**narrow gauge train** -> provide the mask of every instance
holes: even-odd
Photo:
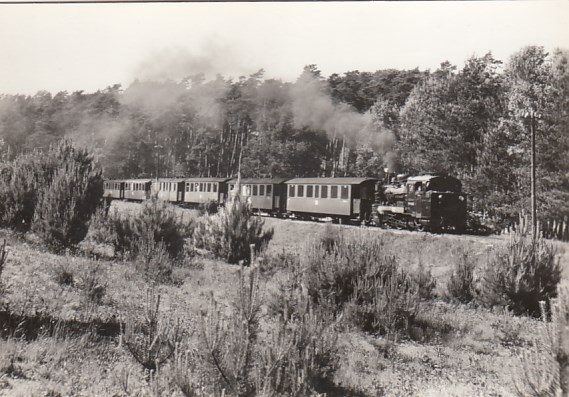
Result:
[[[247,198],[253,210],[273,216],[282,216],[304,219],[318,219],[327,218],[344,223],[354,222],[386,227],[427,230],[449,230],[464,231],[466,224],[466,195],[462,193],[460,180],[452,177],[434,174],[426,174],[412,177],[399,176],[390,183],[385,183],[373,178],[307,178],[241,179],[241,195]],[[237,179],[221,178],[164,178],[152,181],[148,179],[132,180],[105,180],[105,197],[139,201],[146,199],[153,195],[170,202],[191,206],[212,202],[222,205],[237,183]]]

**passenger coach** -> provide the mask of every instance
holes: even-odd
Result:
[[[124,198],[128,200],[133,200],[140,201],[145,200],[150,198],[152,181],[149,179],[134,179],[132,180],[126,180],[124,183]]]
[[[104,183],[104,197],[110,197],[114,199],[124,199],[124,192],[125,182],[121,180],[105,180]]]
[[[152,186],[153,194],[157,194],[157,197],[162,200],[177,203],[183,202],[184,198],[185,179],[173,178],[164,178],[154,181]]]
[[[241,194],[250,202],[252,210],[268,213],[272,215],[279,215],[286,212],[286,191],[285,178],[261,178],[257,179],[241,179]],[[237,183],[238,179],[232,179],[228,181],[230,191],[234,190]]]
[[[372,212],[371,207],[374,200],[374,187],[377,179],[371,178],[296,178],[284,182],[287,186],[287,203],[286,208],[288,213],[302,218],[309,217],[331,217],[336,220],[345,221],[353,220],[358,221],[370,221]]]
[[[188,204],[200,204],[214,201],[220,205],[226,201],[228,191],[227,182],[230,178],[189,178],[184,181],[185,182],[184,186],[185,192],[183,201]]]

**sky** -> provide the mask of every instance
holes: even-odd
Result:
[[[236,78],[265,69],[265,77],[294,82],[306,64],[316,64],[324,76],[355,70],[372,72],[381,69],[435,69],[445,60],[461,67],[469,57],[492,52],[496,58],[505,61],[525,45],[542,45],[549,51],[559,47],[569,49],[569,0],[560,1],[389,2],[176,3],[50,4],[0,4],[0,94],[33,94],[40,90],[93,92],[118,83],[126,87],[136,79],[147,80],[167,78],[177,80],[202,71],[211,77],[218,73]]]

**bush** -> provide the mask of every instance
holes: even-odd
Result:
[[[194,238],[196,246],[207,249],[217,257],[225,260],[229,263],[235,264],[242,260],[246,263],[250,262],[251,250],[249,245],[254,245],[257,252],[270,241],[273,235],[273,230],[263,230],[264,222],[260,217],[254,216],[247,202],[237,195],[235,198],[227,202],[226,206],[220,209],[218,213],[207,217],[196,226]]]
[[[64,140],[57,146],[50,147],[46,152],[19,156],[13,161],[4,163],[0,175],[0,223],[5,226],[25,232],[32,228],[50,248],[57,250],[75,245],[85,237],[89,220],[103,194],[103,182],[100,170],[95,166],[93,158],[86,150],[75,148],[70,141]]]
[[[217,213],[219,208],[218,202],[214,200],[208,200],[208,201],[199,205],[199,214],[200,216],[207,215],[212,215]]]
[[[153,197],[143,203],[140,212],[134,215],[119,216],[117,212],[112,216],[111,223],[114,236],[115,253],[129,254],[133,257],[137,257],[141,249],[156,248],[163,244],[164,248],[172,259],[177,259],[184,253],[185,239],[188,235],[190,225],[184,224],[176,213],[176,209],[173,205]]]
[[[447,287],[447,295],[450,299],[454,299],[462,303],[467,303],[473,301],[476,295],[476,291],[474,275],[475,264],[470,253],[466,251],[459,252],[459,258],[455,265],[446,287]]]
[[[98,205],[103,195],[103,182],[100,170],[96,168],[90,155],[85,151],[77,150],[75,158],[69,159],[57,169],[50,185],[41,191],[36,207],[32,228],[45,243],[54,250],[59,250],[76,245],[84,239],[87,234],[90,220]]]
[[[354,233],[349,235],[339,235],[336,241],[325,246],[318,240],[309,242],[301,253],[298,261],[285,274],[269,304],[271,311],[288,316],[294,316],[297,311],[309,304],[335,317],[343,317],[350,324],[368,332],[392,335],[407,332],[418,311],[421,299],[419,294],[420,288],[431,293],[432,280],[422,284],[399,269],[395,258],[383,254],[383,241],[364,233]]]
[[[153,289],[147,290],[147,296],[143,321],[139,321],[131,316],[126,319],[122,337],[127,349],[139,364],[145,369],[149,371],[154,372],[164,363],[174,356],[176,346],[181,340],[183,335],[180,326],[179,322],[173,322],[164,320],[160,314],[160,295],[157,295]]]
[[[317,391],[318,387],[326,382],[330,383],[337,366],[336,344],[337,336],[333,329],[335,322],[330,316],[308,305],[301,309],[293,316],[282,316],[263,333],[263,339],[259,338],[260,331],[261,299],[259,284],[260,271],[258,266],[253,266],[249,272],[242,267],[240,273],[239,296],[230,315],[225,317],[216,302],[212,298],[212,305],[203,319],[203,334],[210,365],[217,373],[219,377],[218,383],[232,396],[270,395],[289,396],[305,396]]]
[[[31,225],[32,220],[34,215],[38,192],[38,183],[40,167],[40,162],[36,154],[17,157],[14,161],[3,164],[0,173],[0,225],[22,231],[27,231]]]
[[[556,296],[557,286],[561,279],[561,270],[555,249],[542,238],[529,236],[522,232],[514,232],[504,248],[496,250],[485,268],[482,283],[482,302],[489,306],[507,306],[515,315],[526,314],[536,317],[540,317],[540,301],[548,302]]]
[[[518,372],[515,381],[516,392],[520,397],[530,396],[535,397],[568,395],[569,391],[569,289],[566,285],[558,288],[558,298],[552,300],[551,309],[551,321],[547,323],[545,305],[542,305],[542,323],[532,347],[523,351],[517,365]]]

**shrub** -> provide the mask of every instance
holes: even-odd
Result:
[[[69,263],[69,259],[66,257],[61,261],[56,264],[53,268],[53,275],[55,280],[59,285],[64,286],[72,286],[75,281],[75,277],[74,272],[72,268]]]
[[[242,266],[240,273],[239,296],[230,315],[225,317],[216,302],[212,298],[212,305],[203,319],[203,335],[210,364],[218,373],[219,382],[230,395],[241,396],[260,395],[305,396],[316,390],[325,381],[330,382],[337,367],[336,345],[337,337],[333,329],[335,322],[330,316],[309,306],[302,308],[292,316],[280,316],[276,324],[271,324],[260,339],[260,306],[261,298],[259,288],[260,269],[255,265],[247,274]]]
[[[552,300],[551,309],[551,321],[547,323],[546,305],[542,304],[542,324],[532,347],[522,352],[517,366],[518,370],[515,386],[517,394],[521,397],[530,396],[534,397],[567,395],[569,391],[569,289],[567,285],[558,287],[558,298]]]
[[[447,295],[450,299],[454,299],[462,303],[467,303],[473,301],[476,295],[476,291],[474,275],[475,264],[470,253],[466,251],[461,251],[457,262],[455,262],[454,268],[447,283]]]
[[[195,242],[198,247],[207,249],[217,257],[224,259],[229,263],[235,264],[242,260],[249,264],[251,254],[250,245],[254,245],[257,252],[269,242],[273,235],[273,230],[263,230],[264,222],[260,217],[254,216],[248,203],[239,196],[237,196],[228,202],[225,207],[220,209],[217,214],[206,217],[195,229]]]
[[[82,268],[79,277],[78,286],[82,292],[86,302],[96,304],[101,304],[106,293],[107,285],[99,262],[93,263],[89,263],[86,267]]]
[[[437,283],[435,278],[433,277],[430,269],[426,269],[421,260],[418,265],[417,271],[411,274],[412,281],[415,285],[416,290],[420,298],[426,300],[430,300],[435,298],[435,290]]]
[[[108,209],[103,206],[98,206],[91,219],[86,239],[98,244],[113,245],[115,238],[110,215],[108,213]]]
[[[90,220],[100,202],[103,195],[103,181],[100,169],[95,165],[93,157],[86,150],[74,148],[69,141],[63,141],[57,148],[51,150],[50,161],[57,158],[60,162],[53,172],[53,176],[44,179],[44,184],[39,192],[32,225],[33,230],[52,250],[59,250],[76,245],[83,240],[87,233]]]
[[[24,231],[28,230],[31,224],[34,214],[37,200],[40,163],[35,155],[30,155],[20,156],[11,162],[3,164],[0,173],[0,222],[2,226]]]
[[[173,261],[166,249],[166,244],[162,241],[157,242],[154,240],[152,235],[150,235],[139,239],[136,246],[137,255],[136,260],[137,267],[144,275],[147,280],[158,283],[168,283],[172,282],[173,268],[174,268]]]
[[[140,322],[130,316],[126,319],[124,330],[122,337],[127,349],[139,364],[145,369],[152,372],[156,371],[158,367],[164,363],[174,355],[176,346],[182,338],[181,328],[179,322],[172,323],[161,318],[160,313],[160,295],[156,295],[153,289],[147,290],[147,296],[143,321]]]
[[[199,212],[200,216],[207,215],[212,215],[217,213],[219,208],[218,202],[214,200],[208,200],[208,201],[199,205]]]
[[[151,247],[158,248],[162,243],[171,258],[175,259],[180,257],[184,253],[185,239],[187,237],[190,225],[183,224],[179,217],[176,213],[176,209],[173,205],[153,197],[143,203],[140,212],[134,215],[119,216],[116,212],[112,217],[111,222],[115,238],[114,242],[115,252],[126,254],[136,257],[142,247]]]
[[[532,237],[520,232],[514,232],[505,246],[501,249],[496,250],[485,269],[482,281],[482,302],[489,306],[507,306],[515,315],[526,314],[536,317],[540,317],[540,301],[548,301],[556,296],[557,288],[561,278],[561,268],[554,248],[541,237]]]
[[[420,301],[420,283],[399,269],[394,257],[386,256],[383,252],[383,241],[363,233],[339,235],[333,244],[325,246],[317,240],[308,243],[302,251],[296,264],[291,266],[278,286],[274,297],[268,301],[271,312],[290,316],[308,304],[313,305],[335,317],[343,317],[349,323],[368,332],[392,335],[402,332],[407,332],[419,309]],[[430,291],[433,280],[423,283],[423,288]]]

